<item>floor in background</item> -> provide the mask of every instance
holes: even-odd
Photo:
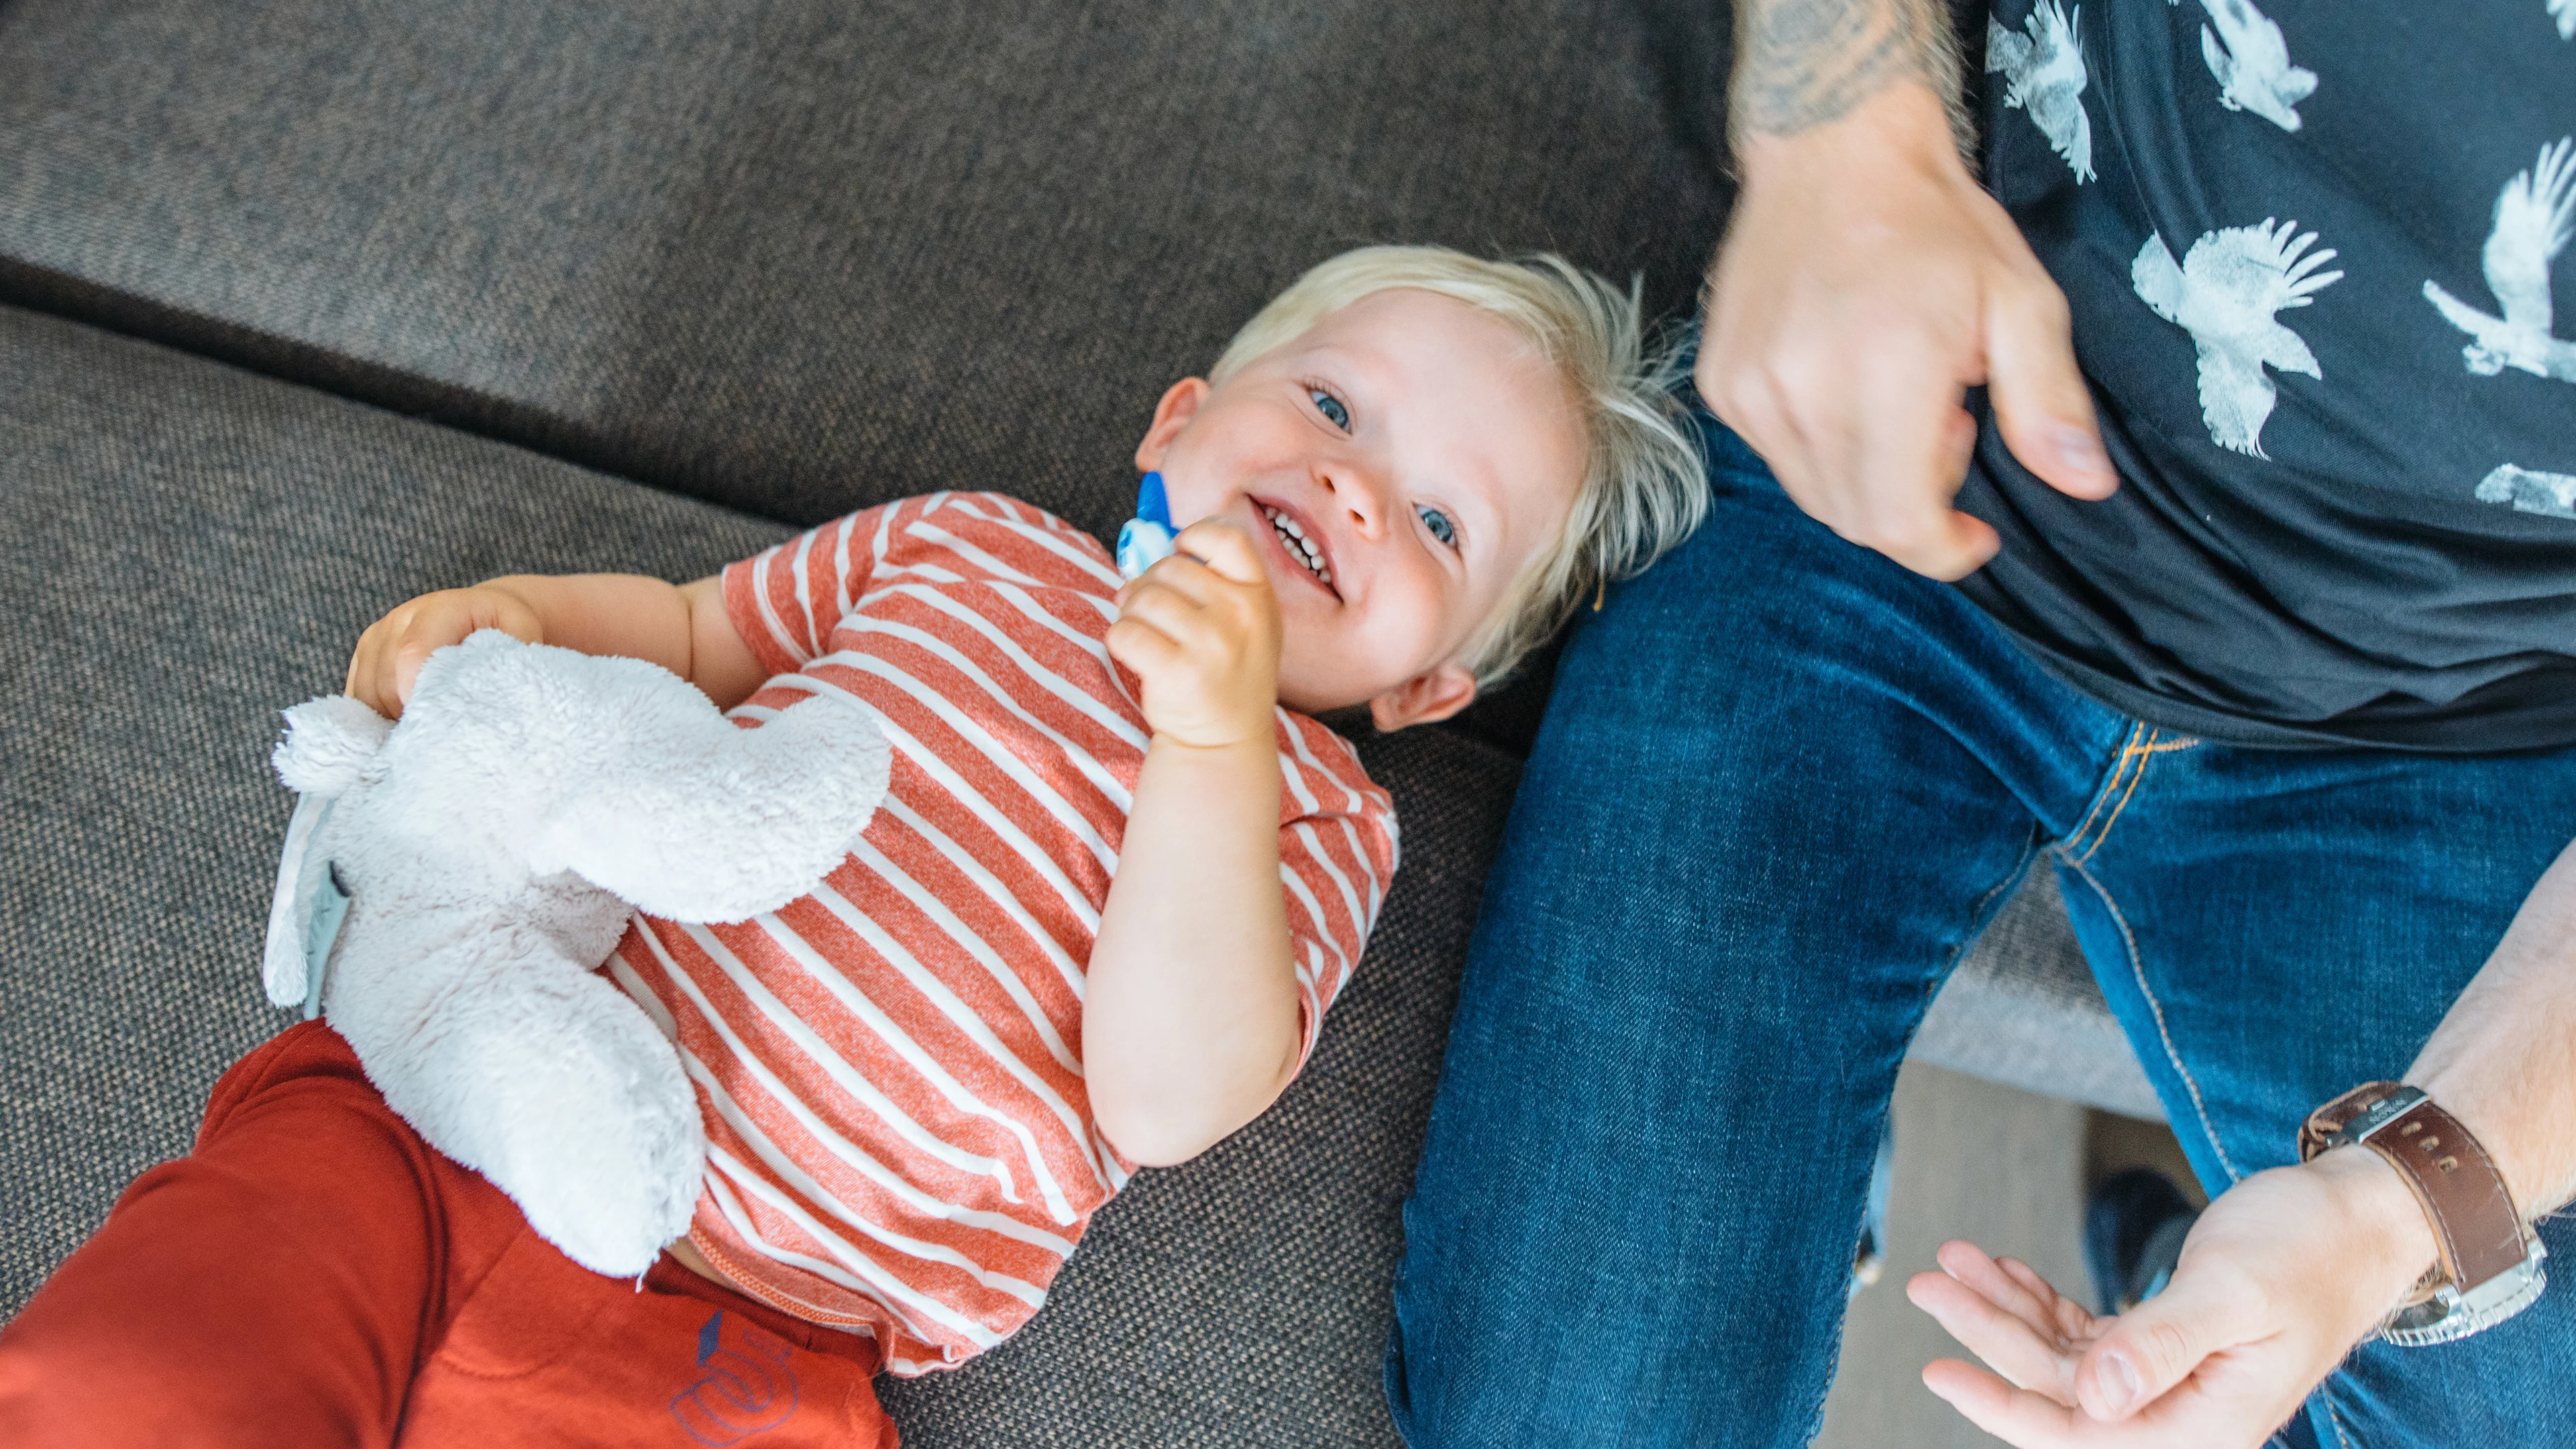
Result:
[[[1997,1445],[1923,1387],[1919,1370],[1934,1358],[1966,1356],[1938,1325],[1904,1299],[1904,1282],[1916,1272],[1934,1269],[1934,1250],[1949,1238],[1969,1238],[1994,1253],[2022,1258],[2066,1292],[2091,1299],[2081,1259],[2082,1199],[2090,1112],[2076,1104],[1909,1062],[1900,1076],[1895,1102],[1896,1150],[1887,1259],[1882,1276],[1853,1300],[1846,1323],[1841,1362],[1826,1407],[1820,1449],[1958,1449]],[[2135,1123],[2147,1140],[2162,1130]]]

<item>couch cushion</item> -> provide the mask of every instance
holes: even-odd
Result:
[[[1716,166],[1727,21],[1721,7],[1549,0],[1121,0],[994,10],[933,0],[648,0],[610,5],[65,0],[0,8],[1,300],[36,301],[686,493],[800,523],[942,484],[1005,488],[1105,532],[1133,498],[1130,456],[1156,396],[1306,265],[1362,241],[1440,241],[1480,251],[1553,247],[1620,276],[1642,269],[1659,308],[1686,307],[1729,195]]]
[[[186,1149],[208,1085],[223,1066],[285,1022],[260,996],[257,956],[288,799],[264,765],[280,706],[336,687],[355,633],[391,602],[425,589],[513,570],[631,569],[691,577],[773,541],[780,527],[83,326],[0,309],[0,723],[0,1163],[0,1318],[15,1310],[138,1170]],[[888,1389],[909,1445],[1388,1443],[1375,1374],[1399,1225],[1484,866],[1497,840],[1517,769],[1507,757],[1439,731],[1368,741],[1368,766],[1396,795],[1406,854],[1377,935],[1301,1080],[1261,1122],[1186,1168],[1147,1173],[1098,1219],[1037,1326],[970,1372]]]

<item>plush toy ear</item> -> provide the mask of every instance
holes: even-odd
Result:
[[[336,796],[357,783],[368,763],[376,757],[393,725],[353,697],[334,695],[314,699],[284,711],[289,731],[272,753],[272,764],[286,787],[300,794]]]
[[[316,1011],[311,964],[314,911],[331,866],[314,848],[314,837],[335,799],[360,782],[393,726],[365,705],[348,696],[327,696],[287,709],[288,735],[273,751],[272,762],[283,783],[300,795],[284,841],[263,956],[263,984],[273,1005],[305,1004],[308,1018]]]

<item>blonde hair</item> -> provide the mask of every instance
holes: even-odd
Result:
[[[1672,388],[1679,375],[1678,350],[1648,339],[1637,285],[1625,291],[1551,253],[1493,262],[1437,246],[1374,246],[1339,254],[1309,270],[1238,330],[1210,372],[1214,384],[1302,334],[1330,314],[1376,292],[1404,287],[1428,291],[1469,304],[1508,323],[1527,337],[1564,380],[1586,431],[1587,464],[1564,528],[1511,581],[1496,612],[1470,635],[1461,659],[1483,689],[1496,684],[1609,580],[1632,575],[1691,533],[1707,507],[1700,447]]]

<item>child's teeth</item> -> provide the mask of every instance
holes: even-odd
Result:
[[[1286,543],[1292,545],[1291,553],[1321,581],[1327,584],[1331,583],[1331,575],[1322,563],[1321,551],[1311,540],[1307,539],[1300,527],[1280,511],[1264,507],[1263,514]]]

